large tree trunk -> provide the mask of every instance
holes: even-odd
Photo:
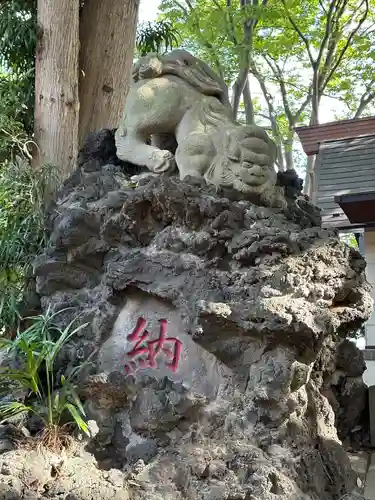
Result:
[[[306,172],[303,193],[308,195],[313,204],[316,202],[316,188],[317,190],[315,172],[316,155],[308,156],[307,163]],[[310,120],[309,124],[310,126],[319,124],[319,110],[321,98],[321,94],[319,88],[319,72],[314,69],[313,84],[312,109]]]
[[[87,134],[105,128],[116,128],[122,115],[126,96],[130,84],[136,31],[139,0],[85,0],[81,16],[80,36],[81,44],[80,67],[80,109],[79,142],[82,143]]]
[[[38,32],[36,56],[35,105],[35,141],[37,146],[34,158],[34,165],[55,164],[63,178],[67,177],[74,168],[78,150],[78,135],[79,113],[78,87],[79,73],[78,69],[79,55],[79,6],[80,0],[38,0]]]
[[[315,175],[315,171],[316,155],[312,155],[307,158],[307,163],[305,179],[304,188],[303,190],[304,194],[308,195],[311,201],[314,203],[316,202],[316,194]]]
[[[288,133],[287,138],[284,142],[285,161],[286,165],[286,170],[289,170],[294,169],[293,145],[294,143],[294,130],[289,130]]]

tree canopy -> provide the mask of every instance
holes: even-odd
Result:
[[[356,117],[372,113],[375,94],[375,76],[372,68],[375,55],[375,0],[290,0],[214,0],[210,3],[203,0],[161,0],[161,18],[168,19],[179,33],[182,45],[211,63],[231,87],[232,102],[235,115],[249,123],[254,121],[269,128],[278,146],[278,165],[280,169],[293,168],[296,155],[294,129],[296,125],[318,123],[320,118],[319,113],[329,98],[335,99],[341,111],[336,117]]]

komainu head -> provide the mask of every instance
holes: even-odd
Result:
[[[243,126],[235,124],[221,131],[223,135],[223,147],[212,163],[205,176],[206,180],[210,183],[233,189],[243,194],[245,198],[255,198],[268,206],[277,206],[282,207],[286,204],[282,189],[277,186],[277,174],[274,167],[276,156],[276,145],[262,128],[257,126]]]

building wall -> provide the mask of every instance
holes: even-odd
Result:
[[[373,297],[375,300],[375,231],[364,231],[364,246],[365,258],[367,263],[366,272],[367,279],[369,283],[373,286]],[[366,348],[375,348],[375,310],[366,324]]]
[[[315,168],[316,180],[316,204],[322,211],[323,226],[339,228],[354,228],[341,208],[335,201],[335,196],[364,193],[374,189],[375,183],[375,135],[365,137],[325,142],[321,144],[319,153]]]

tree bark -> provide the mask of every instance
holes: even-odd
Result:
[[[294,169],[293,147],[294,141],[294,130],[289,130],[286,140],[284,142],[284,151],[286,167],[286,170],[289,170]]]
[[[316,155],[312,155],[307,158],[307,163],[305,179],[303,193],[308,195],[311,201],[315,204],[316,198],[316,192],[315,171]],[[319,111],[321,96],[319,88],[313,88],[312,107],[312,111],[309,124],[310,126],[319,124]],[[318,76],[314,74],[315,81],[318,81]]]
[[[80,67],[80,102],[79,143],[81,144],[89,133],[105,128],[113,128],[117,127],[121,118],[126,97],[130,83],[137,23],[139,0],[85,0],[81,15],[80,36],[81,44]]]
[[[263,95],[268,107],[269,119],[271,123],[273,138],[276,144],[277,150],[277,162],[278,170],[281,172],[285,171],[285,166],[282,147],[282,135],[280,132],[277,120],[277,114],[273,104],[274,99],[267,87],[264,79],[261,74],[258,70],[253,60],[250,68],[251,72],[258,82],[261,88]]]
[[[360,118],[368,105],[375,99],[375,91],[371,91],[373,92],[367,92],[361,97],[360,102],[356,111],[353,118]]]
[[[315,204],[316,198],[315,173],[314,170],[315,168],[316,156],[312,155],[307,158],[307,163],[305,179],[303,193],[308,195],[311,201]]]
[[[246,121],[246,125],[250,125],[254,123],[254,108],[252,100],[250,85],[249,80],[249,74],[243,90],[243,97],[245,109]]]
[[[79,6],[80,0],[38,0],[38,28],[36,58],[35,100],[35,141],[37,146],[34,157],[34,166],[40,166],[44,164],[54,164],[62,178],[65,178],[73,171],[78,151],[78,134],[79,112],[78,86],[79,74],[78,70],[79,52]]]
[[[241,96],[243,92],[248,72],[248,68],[240,69],[240,72],[233,86],[232,93],[232,100],[231,104],[232,106],[234,119],[236,120],[238,116],[239,107],[240,107]]]

